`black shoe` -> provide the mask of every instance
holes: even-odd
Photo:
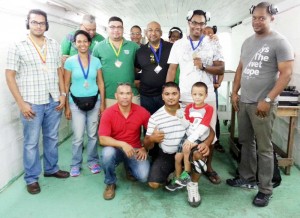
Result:
[[[251,189],[256,189],[257,187],[257,185],[255,181],[250,181],[237,177],[236,177],[232,179],[227,179],[226,182],[229,186],[236,187],[246,188]]]
[[[260,207],[264,207],[268,205],[269,201],[272,196],[272,194],[265,194],[261,192],[258,192],[258,193],[255,197],[253,201],[253,204],[256,206]]]
[[[280,186],[281,182],[282,179],[280,178],[278,179],[274,179],[272,180],[273,186],[273,188],[275,188],[279,186]]]

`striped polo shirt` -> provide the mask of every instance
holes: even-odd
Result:
[[[178,146],[183,136],[185,135],[186,129],[181,123],[179,118],[177,116],[173,116],[166,112],[165,107],[166,106],[163,106],[150,117],[148,124],[147,132],[146,135],[151,135],[156,127],[157,127],[157,129],[164,132],[165,134],[164,140],[159,144],[160,148],[166,153],[171,154],[177,152]]]

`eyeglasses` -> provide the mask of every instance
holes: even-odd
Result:
[[[119,31],[122,30],[123,30],[123,26],[110,26],[108,27],[112,30],[116,30],[115,29]]]
[[[96,28],[92,29],[88,28],[84,25],[82,23],[82,25],[84,28],[86,32],[96,32]]]
[[[138,32],[137,32],[131,32],[130,35],[133,36],[138,36],[142,34]]]
[[[41,26],[42,27],[46,26],[46,22],[38,22],[33,20],[33,21],[30,22],[31,25],[36,27],[37,26]]]
[[[189,21],[192,27],[193,25],[194,27],[198,26],[202,27],[206,25],[206,23],[204,22],[199,22],[201,23],[194,21]]]
[[[159,29],[154,29],[156,30],[150,29],[149,30],[148,28],[147,33],[153,33],[154,32],[156,34],[160,34],[161,32],[161,30]]]

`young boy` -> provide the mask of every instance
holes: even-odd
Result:
[[[175,176],[169,185],[165,187],[170,191],[174,191],[183,187],[185,187],[190,180],[191,164],[189,160],[189,156],[192,148],[196,146],[200,143],[194,143],[197,141],[204,141],[208,137],[210,129],[209,123],[210,124],[213,112],[213,107],[209,105],[204,102],[207,97],[207,85],[202,82],[197,82],[192,86],[192,90],[191,92],[194,103],[187,105],[184,112],[184,116],[179,114],[178,113],[178,118],[182,119],[182,125],[188,126],[187,132],[179,144],[178,151],[175,156]],[[184,162],[184,170],[182,173],[182,159]]]

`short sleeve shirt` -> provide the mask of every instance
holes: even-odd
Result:
[[[111,99],[115,99],[114,95],[116,91],[118,84],[125,82],[130,83],[134,94],[135,95],[139,94],[134,84],[135,75],[135,71],[134,64],[136,52],[139,47],[135,42],[128,41],[123,38],[123,44],[119,56],[117,57],[107,37],[107,39],[101,42],[96,45],[93,51],[94,56],[100,59],[102,66],[102,70],[105,87],[106,98]],[[117,61],[121,63],[121,66],[118,67],[116,63]]]
[[[197,69],[194,65],[193,60],[193,56],[200,57],[202,61],[205,66],[212,66],[214,61],[224,61],[224,59],[221,47],[218,41],[209,39],[210,38],[205,36],[198,48],[194,51],[192,47],[188,38],[183,38],[175,42],[172,48],[168,61],[169,64],[179,64],[180,69],[179,84],[181,92],[181,101],[186,102],[193,102],[191,95],[191,88],[194,83],[200,81],[205,83],[208,87],[208,96],[207,101],[215,101],[215,96],[213,84],[213,75],[204,71]],[[198,41],[193,42],[196,48]]]
[[[101,67],[101,63],[98,58],[95,57],[91,55],[90,58],[90,64],[89,71],[87,79],[86,80],[84,76],[80,65],[78,59],[78,55],[74,55],[66,60],[64,67],[67,70],[71,72],[71,85],[70,89],[73,95],[77,97],[82,97],[95,96],[97,93],[99,89],[97,83],[97,71],[102,68]],[[84,85],[87,81],[88,85],[86,89]],[[88,68],[84,68],[85,73],[87,73]],[[71,102],[72,98],[68,98]]]
[[[36,49],[30,39],[27,36],[25,39],[10,46],[7,57],[7,62],[6,69],[15,71],[17,84],[21,95],[24,101],[34,104],[45,104],[49,103],[49,96],[50,94],[54,101],[58,101],[60,94],[59,87],[58,68],[61,67],[61,60],[60,47],[58,43],[54,40],[46,37],[46,45],[41,50],[47,49],[46,63],[44,64],[41,59]]]
[[[141,142],[140,138],[141,134],[141,126],[143,126],[146,130],[150,114],[148,111],[142,107],[133,103],[131,105],[131,110],[127,118],[124,117],[119,108],[118,103],[106,109],[102,115],[101,118],[98,132],[100,136],[109,136],[117,140],[123,141],[128,143],[134,148],[141,148]]]

